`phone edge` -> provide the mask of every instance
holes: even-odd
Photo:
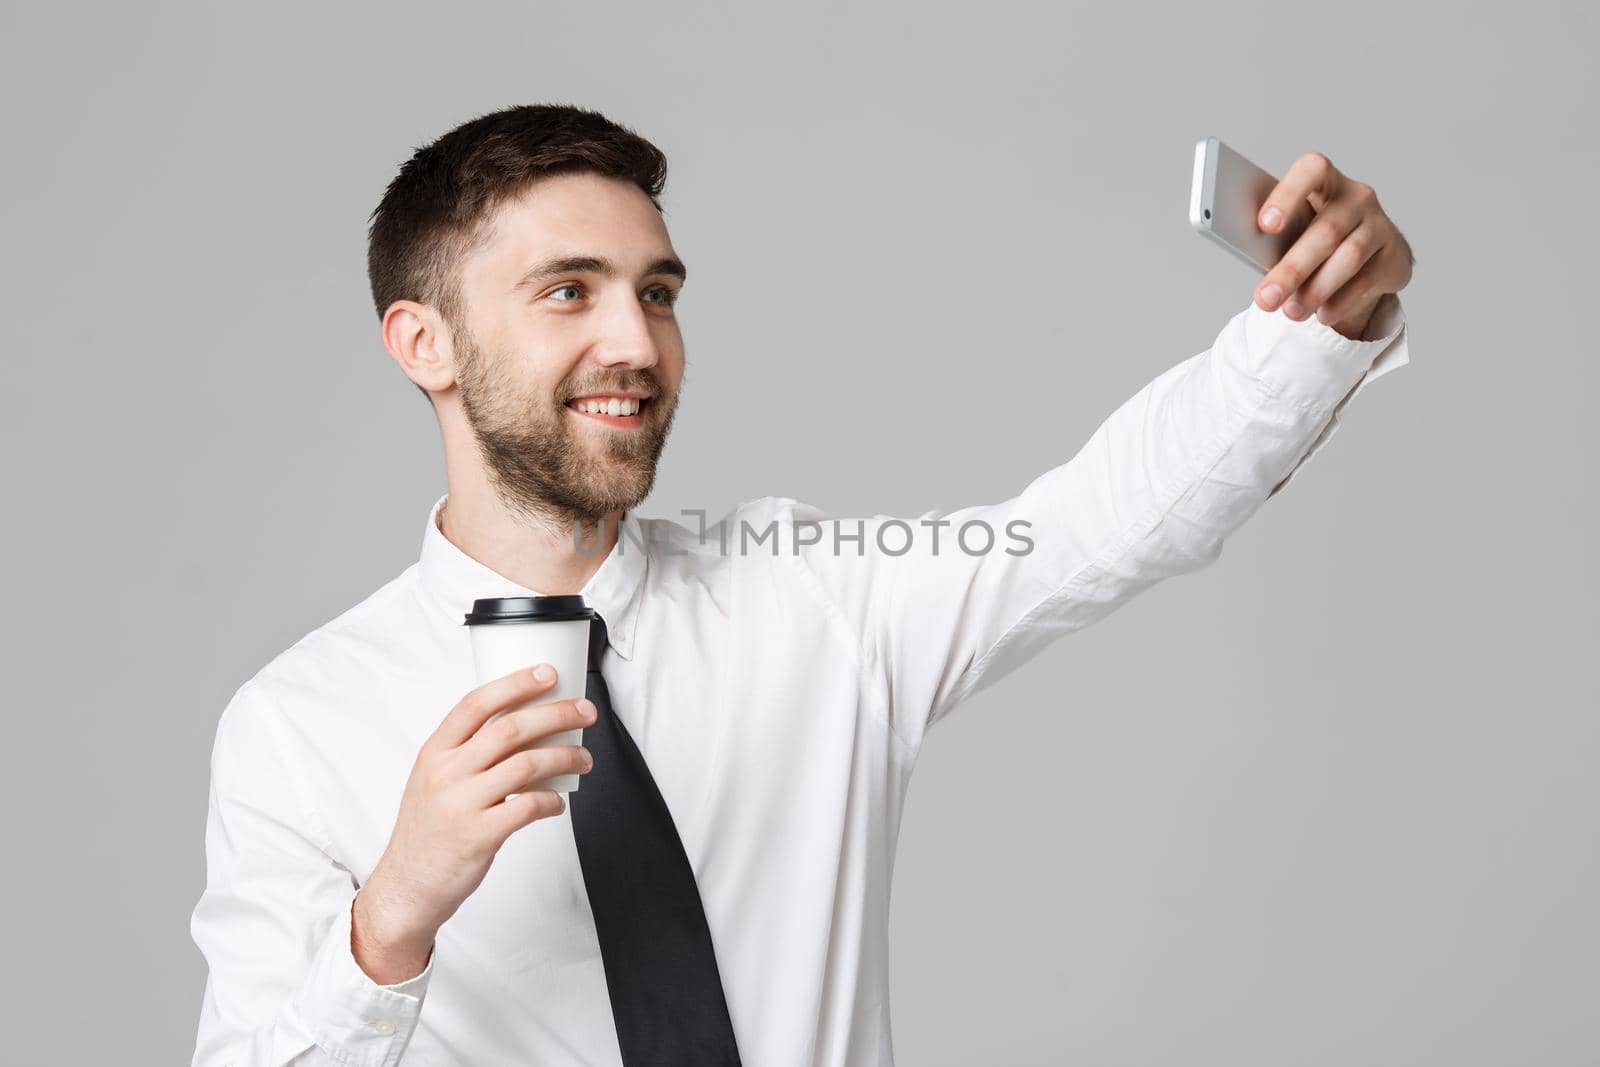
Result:
[[[1213,190],[1218,138],[1210,136],[1198,140],[1195,146],[1192,174],[1189,219],[1192,228],[1200,232],[1210,232],[1209,221],[1204,218],[1204,212]]]
[[[1238,261],[1250,267],[1263,276],[1270,272],[1271,267],[1260,264],[1248,253],[1232,244],[1210,225],[1210,221],[1204,218],[1204,211],[1214,197],[1217,165],[1222,150],[1225,146],[1230,152],[1239,153],[1213,135],[1199,140],[1196,145],[1191,194],[1190,221],[1193,229],[1227,252]]]

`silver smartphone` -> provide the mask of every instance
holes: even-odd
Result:
[[[1315,215],[1309,203],[1302,200],[1282,230],[1275,234],[1262,232],[1257,225],[1259,210],[1279,180],[1215,137],[1208,137],[1196,143],[1190,203],[1190,223],[1195,230],[1262,274],[1269,272],[1300,236]]]

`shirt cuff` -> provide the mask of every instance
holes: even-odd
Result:
[[[1313,317],[1298,323],[1280,311],[1268,313],[1252,303],[1233,323],[1242,332],[1244,344],[1229,346],[1238,370],[1266,384],[1269,393],[1300,409],[1329,411],[1324,427],[1287,475],[1271,490],[1269,497],[1283,489],[1338,430],[1342,409],[1371,382],[1409,363],[1406,315],[1397,295],[1389,292],[1380,299],[1361,338],[1348,338]]]
[[[335,1058],[354,1067],[390,1067],[399,1062],[415,1028],[432,971],[435,953],[431,951],[423,972],[401,983],[379,986],[355,961],[351,944],[353,900],[339,911],[312,963],[308,977],[295,998],[294,1007],[318,1045]]]

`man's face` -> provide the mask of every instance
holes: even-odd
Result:
[[[673,306],[682,280],[663,220],[644,192],[631,183],[585,173],[544,178],[494,214],[492,240],[465,260],[460,281],[467,328],[456,330],[457,379],[461,401],[492,483],[507,506],[526,515],[588,521],[637,505],[649,492],[674,414],[684,367],[683,343]]]

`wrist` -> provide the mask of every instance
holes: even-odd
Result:
[[[437,931],[405,920],[385,900],[381,891],[369,882],[358,891],[352,904],[351,925],[351,952],[358,966],[378,985],[392,985],[414,978],[425,969],[430,958]]]
[[[1357,340],[1364,339],[1367,328],[1383,294],[1377,294],[1353,307],[1341,319],[1325,324],[1348,339]]]

